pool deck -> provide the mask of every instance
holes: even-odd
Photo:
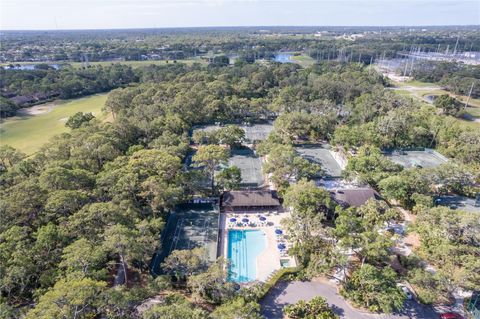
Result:
[[[258,219],[257,214],[223,213],[221,217],[220,224],[221,232],[220,243],[221,247],[220,250],[223,256],[228,256],[228,247],[227,243],[228,239],[228,229],[243,230],[262,230],[266,236],[266,247],[257,258],[256,265],[256,280],[264,282],[275,271],[281,268],[280,260],[284,260],[289,262],[289,266],[295,266],[296,264],[295,259],[290,256],[281,256],[277,246],[278,245],[277,236],[274,231],[279,227],[283,229],[285,235],[285,231],[281,226],[280,221],[290,215],[288,212],[283,212],[276,214],[270,213],[269,215],[261,212],[259,213],[267,218],[268,225],[262,226],[258,225]],[[249,226],[243,227],[229,226],[228,220],[233,217],[237,216],[236,219],[242,219],[247,214],[250,221],[257,222],[257,226],[253,227]],[[290,247],[287,240],[287,249]]]

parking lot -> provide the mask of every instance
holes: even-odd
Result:
[[[350,319],[438,319],[438,314],[429,306],[422,305],[413,300],[406,302],[404,310],[400,313],[394,314],[374,314],[361,311],[352,307],[337,291],[336,285],[325,279],[319,280],[305,281],[279,282],[275,287],[273,287],[261,302],[261,312],[264,317],[268,319],[277,319],[283,317],[282,310],[286,305],[295,303],[301,300],[309,300],[317,296],[324,297],[337,315],[341,318]]]

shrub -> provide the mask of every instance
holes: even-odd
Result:
[[[299,318],[316,319],[334,319],[339,317],[336,315],[323,297],[315,297],[307,302],[301,300],[295,304],[291,305],[287,305],[284,309],[284,314],[293,319]]]

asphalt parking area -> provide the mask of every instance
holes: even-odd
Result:
[[[300,300],[309,300],[317,296],[323,296],[333,308],[335,312],[340,318],[351,319],[416,319],[438,319],[438,316],[431,307],[419,304],[415,301],[407,301],[405,308],[402,313],[389,315],[385,314],[375,314],[365,313],[353,308],[347,303],[343,297],[338,294],[335,284],[327,281],[316,280],[314,281],[304,281],[280,282],[274,287],[269,292],[261,302],[261,312],[264,317],[268,319],[277,319],[283,317],[282,311],[284,306],[298,302]]]

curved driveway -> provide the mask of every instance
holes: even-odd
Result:
[[[438,315],[428,306],[421,305],[414,301],[408,301],[404,310],[401,314],[391,314],[393,315],[363,313],[347,304],[344,298],[338,294],[336,286],[332,283],[326,280],[320,280],[316,281],[304,281],[280,282],[273,288],[269,292],[261,302],[261,311],[263,316],[268,319],[275,319],[282,318],[282,310],[285,305],[295,303],[300,300],[309,300],[316,296],[323,296],[333,308],[335,312],[340,318],[353,319],[405,319],[409,318],[428,319],[439,319]]]

